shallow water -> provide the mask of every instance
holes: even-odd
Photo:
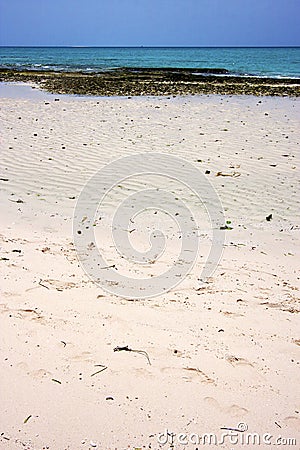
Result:
[[[226,69],[233,75],[250,75],[274,77],[300,77],[300,47],[244,48],[197,48],[191,47],[187,48],[163,47],[156,48],[142,47],[119,48],[114,47],[3,47],[0,50],[0,67],[5,68],[64,71],[73,71],[96,72],[121,67],[149,67],[220,68]]]

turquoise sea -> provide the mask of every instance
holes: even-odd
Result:
[[[0,47],[0,67],[5,68],[43,70],[68,71],[98,72],[120,67],[193,68],[218,68],[227,69],[230,74],[266,77],[293,77],[300,78],[300,47],[270,47],[248,48],[235,47],[218,48],[190,47],[185,48],[165,47]]]

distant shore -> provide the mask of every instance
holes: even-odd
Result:
[[[278,96],[300,97],[300,79],[288,78],[239,77],[226,74],[222,69],[213,69],[143,68],[121,68],[100,73],[65,72],[25,70],[19,71],[11,69],[0,69],[0,82],[33,82],[46,91],[58,94],[70,94],[98,96],[157,96],[180,95],[210,94],[233,95]]]

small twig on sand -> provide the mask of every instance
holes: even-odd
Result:
[[[107,366],[99,364],[100,365],[95,365],[95,367],[102,367],[101,369],[90,375],[93,376],[102,372],[107,369]]]
[[[43,287],[49,290],[49,287],[43,284],[42,281],[43,281],[41,278],[38,284]]]
[[[147,359],[150,366],[151,364],[150,359],[147,352],[142,350],[136,350],[132,349],[127,346],[120,347],[118,346],[114,348],[114,352],[118,351],[125,351],[138,353],[144,355]]]
[[[241,174],[240,172],[226,173],[221,172],[217,172],[216,174],[217,178],[219,176],[227,177],[231,177],[236,178],[240,176]]]
[[[21,199],[16,200],[8,199],[9,201],[17,203],[23,203],[25,202]]]
[[[245,430],[240,429],[236,428],[226,427],[222,427],[219,429],[224,430],[231,431],[240,432],[244,432]]]

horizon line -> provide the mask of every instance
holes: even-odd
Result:
[[[194,45],[187,45],[183,46],[175,45],[129,45],[122,46],[118,45],[1,45],[0,43],[0,48],[62,48],[299,48],[300,45],[230,45],[226,46],[222,45],[202,45],[198,46]]]

